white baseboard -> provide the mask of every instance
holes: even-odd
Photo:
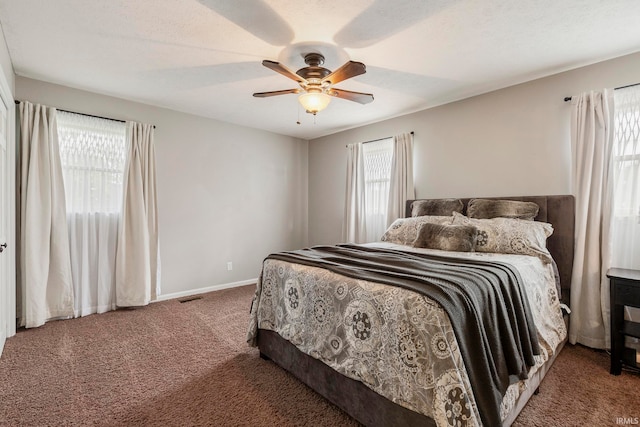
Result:
[[[257,283],[257,278],[241,281],[235,282],[216,285],[211,286],[203,288],[195,289],[191,290],[159,295],[153,302],[157,302],[164,301],[172,299],[184,297],[221,290],[231,288],[253,284]]]

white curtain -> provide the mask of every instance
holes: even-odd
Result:
[[[20,102],[20,142],[21,146],[20,173],[20,288],[21,294],[20,325],[28,328],[40,326],[51,318],[66,318],[73,315],[73,305],[74,301],[63,179],[58,148],[58,139],[55,109],[27,102]]]
[[[415,192],[413,172],[413,134],[406,133],[393,137],[393,157],[391,163],[391,169],[388,202],[388,207],[386,227],[390,226],[396,219],[405,216],[405,212],[406,200],[415,199]]]
[[[595,348],[606,348],[610,346],[609,327],[609,283],[606,274],[611,258],[610,233],[613,181],[612,177],[611,156],[613,148],[613,98],[610,90],[586,93],[572,99],[572,123],[571,130],[573,161],[573,189],[576,199],[576,242],[571,290],[571,317],[569,339],[572,344],[579,343]]]
[[[66,194],[67,216],[75,299],[74,312],[75,317],[104,312],[116,309],[115,288],[115,256],[122,202],[123,174],[126,156],[125,137],[125,123],[83,115],[58,111],[58,128],[61,158]]]
[[[348,242],[361,243],[365,241],[366,237],[365,200],[365,183],[364,176],[363,143],[348,144],[346,189],[345,212],[344,216],[345,220],[343,230],[344,240]]]
[[[137,306],[146,305],[160,293],[158,224],[154,135],[153,126],[134,122],[127,122],[126,140],[128,152],[128,157],[125,169],[124,180],[123,215],[121,222],[116,254],[116,297],[118,306]]]

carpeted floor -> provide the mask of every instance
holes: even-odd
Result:
[[[7,341],[0,363],[0,426],[7,426],[272,426],[357,426],[356,422],[272,363],[259,358],[257,350],[246,345],[245,341],[249,306],[255,286],[246,286],[202,295],[202,299],[181,303],[175,300],[158,303],[136,310],[124,310],[72,320],[51,322],[40,328],[20,331]],[[609,361],[607,354],[576,346],[567,346],[541,386],[541,393],[533,397],[516,422],[516,426],[597,426],[616,425],[617,417],[640,417],[640,375],[625,372],[619,377],[608,375]]]

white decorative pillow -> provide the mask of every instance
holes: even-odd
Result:
[[[412,245],[418,235],[418,231],[423,224],[427,223],[443,225],[448,225],[452,224],[453,216],[418,216],[420,217],[403,218],[399,218],[392,223],[381,238],[381,241],[392,243],[407,245]]]
[[[544,262],[551,262],[552,258],[546,246],[546,239],[554,233],[552,225],[544,222],[507,218],[478,219],[470,218],[453,212],[453,225],[472,225],[478,229],[475,251],[480,252],[486,252],[537,256]]]

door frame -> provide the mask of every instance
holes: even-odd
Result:
[[[0,331],[0,337],[9,338],[16,334],[16,250],[17,246],[16,235],[16,164],[16,142],[15,138],[16,118],[16,107],[12,91],[4,74],[0,69],[0,101],[6,106],[7,114],[7,146],[6,157],[7,161],[6,170],[6,183],[8,208],[7,223],[7,248],[3,251],[2,256],[6,256],[6,263],[5,276],[6,289],[1,291],[7,292],[4,299],[6,305],[0,312],[6,316],[6,327],[4,331]],[[1,356],[4,340],[0,344],[0,354]]]

